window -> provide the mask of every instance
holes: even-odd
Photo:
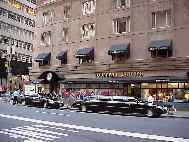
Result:
[[[130,0],[114,0],[115,8],[125,7],[126,6],[130,6]]]
[[[65,6],[64,9],[64,15],[65,19],[71,18],[70,17],[70,6]]]
[[[120,18],[114,19],[114,33],[119,33],[130,32],[130,17],[126,17],[128,18]]]
[[[88,24],[82,25],[82,38],[86,38],[95,37],[95,23],[92,23]]]
[[[41,38],[42,44],[51,44],[51,32],[44,32],[43,34],[42,32]]]
[[[33,44],[30,44],[30,51],[33,51]]]
[[[55,1],[56,0],[45,0],[44,3],[45,4]]]
[[[63,31],[63,41],[68,41],[68,28],[64,28]]]
[[[29,58],[28,63],[32,63],[32,57],[30,55]]]
[[[94,13],[95,13],[96,5],[96,0],[90,0],[92,1],[87,1],[82,3],[82,9],[83,15]]]
[[[171,57],[172,55],[172,51],[170,50],[155,50],[151,52],[151,56],[152,58],[159,57]]]
[[[53,22],[53,18],[52,11],[46,11],[48,12],[44,12],[43,15],[43,23],[49,23]]]
[[[152,13],[152,28],[159,28],[170,27],[171,25],[171,10],[166,10],[168,11],[162,11],[154,13]]]

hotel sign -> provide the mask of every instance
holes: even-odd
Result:
[[[96,73],[96,77],[101,78],[116,77],[137,77],[141,76],[139,77],[143,76],[143,72],[123,72],[119,73]]]

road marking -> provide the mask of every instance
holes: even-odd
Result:
[[[128,132],[116,130],[112,130],[108,129],[98,128],[83,126],[74,125],[70,124],[60,123],[48,121],[40,120],[29,118],[25,118],[17,116],[6,115],[4,114],[0,114],[1,117],[13,119],[17,120],[26,121],[34,123],[38,123],[52,126],[57,127],[64,127],[74,129],[86,131],[88,131],[100,133],[115,135],[120,136],[125,136],[139,138],[144,139],[148,139],[164,141],[182,142],[188,142],[189,140],[189,139],[179,138],[170,137],[166,136],[160,136],[148,134],[136,133],[132,132]]]
[[[42,113],[46,114],[44,113],[57,115],[65,116],[69,116],[71,115],[64,114],[54,113],[41,111],[35,111],[38,113]]]

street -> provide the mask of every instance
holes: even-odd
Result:
[[[189,118],[181,118],[161,116],[158,118],[150,118],[138,115],[124,115],[119,114],[97,113],[90,113],[80,112],[75,110],[63,109],[65,110],[52,109],[48,109],[32,107],[25,107],[18,105],[12,105],[8,103],[0,103],[0,142],[40,142],[44,141],[63,142],[116,142],[139,142],[172,141],[184,142],[189,141],[189,134],[188,132],[189,128],[188,124]]]

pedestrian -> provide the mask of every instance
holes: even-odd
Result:
[[[13,98],[14,96],[13,101],[13,105],[16,104],[17,104],[18,98],[19,93],[18,92],[16,89],[13,94]]]
[[[148,98],[148,103],[149,105],[153,105],[154,99],[151,93]]]
[[[168,112],[167,110],[168,114],[174,114],[171,112],[171,108],[175,110],[173,111],[176,112],[176,110],[174,106],[174,105],[173,101],[174,103],[174,98],[173,93],[170,93],[169,102],[170,102],[168,106],[167,105],[168,109]]]
[[[92,90],[91,96],[94,96],[95,95],[93,91]]]
[[[82,91],[80,95],[81,96],[79,96],[81,100],[83,100],[83,96]]]

